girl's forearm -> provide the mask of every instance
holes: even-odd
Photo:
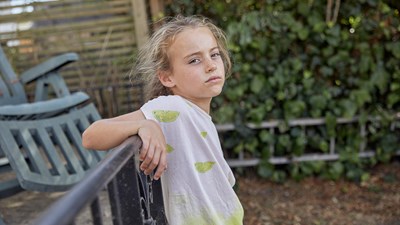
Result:
[[[90,126],[86,129],[82,135],[82,143],[84,147],[88,149],[99,150],[108,150],[121,144],[124,140],[133,135],[137,134],[139,129],[143,125],[143,120],[131,121],[116,121],[108,119],[104,119],[95,122]]]

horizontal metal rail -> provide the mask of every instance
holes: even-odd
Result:
[[[329,138],[329,152],[325,153],[307,153],[300,156],[274,156],[274,144],[269,146],[271,155],[268,161],[272,164],[287,164],[295,162],[314,161],[322,160],[323,161],[333,161],[339,159],[339,153],[337,153],[335,143],[335,138]],[[261,161],[261,159],[256,157],[245,157],[243,149],[236,158],[228,156],[227,158],[228,164],[232,167],[242,167],[257,166]],[[301,119],[297,119],[289,120],[286,124],[290,127],[301,127],[308,128],[306,127],[324,126],[327,121],[323,118],[303,118]],[[271,134],[275,134],[275,129],[279,127],[279,125],[285,121],[276,120],[274,121],[264,121],[259,124],[249,123],[245,125],[253,130],[260,129],[267,129]],[[359,145],[359,158],[374,157],[376,153],[373,149],[366,150],[366,139]],[[337,125],[350,124],[358,123],[360,119],[358,116],[351,118],[339,118],[335,121]],[[216,126],[219,133],[222,133],[235,130],[236,129],[234,124],[221,124]],[[366,137],[366,129],[365,125],[360,125],[360,134],[362,137]],[[393,115],[393,120],[396,121],[400,120],[400,112]],[[376,117],[368,117],[367,121],[379,121],[380,119]],[[400,149],[395,152],[395,155],[400,156]]]
[[[74,224],[74,220],[85,207],[91,204],[94,224],[103,224],[100,213],[101,211],[101,205],[97,197],[102,190],[109,185],[108,190],[115,194],[110,196],[110,200],[114,225],[143,224],[155,224],[156,222],[150,214],[144,215],[150,211],[150,208],[143,207],[143,202],[147,202],[158,206],[155,210],[157,214],[157,224],[166,224],[164,216],[161,188],[160,183],[155,184],[152,180],[145,176],[146,182],[136,182],[135,175],[136,169],[134,155],[138,154],[141,143],[139,136],[133,136],[114,149],[80,182],[51,206],[39,217],[34,221],[33,225],[65,225]],[[115,180],[119,177],[123,180],[121,185],[121,180]],[[141,193],[150,195],[142,197]],[[154,193],[148,193],[149,189]]]
[[[271,154],[270,163],[275,164],[286,164],[294,162],[311,161],[321,160],[328,161],[338,160],[339,156],[336,150],[335,138],[331,138],[328,140],[329,144],[329,152],[325,153],[308,153],[301,156],[274,156],[274,146],[270,145]],[[242,151],[238,153],[238,157],[227,156],[227,161],[231,167],[242,167],[255,166],[259,164],[261,160],[258,157],[244,156],[246,152]],[[324,126],[326,122],[325,118],[300,118],[287,121],[288,127],[293,127],[297,126],[306,128],[307,127]],[[273,121],[264,121],[259,124],[253,123],[248,123],[244,125],[252,130],[263,129],[267,129],[271,134],[275,134],[275,130],[281,124],[286,122],[282,120],[275,120]],[[122,85],[116,85],[104,86],[93,88],[84,89],[90,93],[94,91],[98,91],[102,93],[107,91],[114,93],[116,89],[125,88],[131,88],[131,86],[126,84]],[[372,157],[375,155],[375,151],[371,149],[367,150],[366,142],[365,141],[358,147],[360,148],[359,157]],[[337,125],[352,124],[357,123],[360,119],[360,117],[356,116],[351,118],[339,118],[335,121]],[[216,125],[218,132],[221,133],[232,131],[236,129],[235,125],[231,123],[226,124],[220,124]],[[366,135],[365,126],[360,126],[360,133],[364,138]],[[108,117],[120,114],[119,110],[113,113],[108,113]],[[399,112],[393,116],[395,120],[400,120],[400,112]],[[373,121],[379,120],[379,118],[370,117],[368,120]],[[143,104],[143,97],[142,95],[138,103],[139,105]],[[139,89],[143,87],[139,85],[134,87]],[[400,156],[400,149],[395,154]],[[104,105],[104,104],[100,102],[99,106]],[[132,103],[130,106],[136,105]],[[128,102],[132,101],[130,98]]]

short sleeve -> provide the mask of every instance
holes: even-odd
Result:
[[[184,105],[183,107],[184,102],[182,100],[179,96],[161,96],[152,100],[151,100],[143,105],[140,109],[143,113],[146,119],[156,120],[155,121],[167,123],[174,122],[181,114],[182,110],[184,110]]]

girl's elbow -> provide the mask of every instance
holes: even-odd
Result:
[[[94,150],[109,150],[103,146],[104,140],[102,140],[104,135],[101,134],[101,127],[101,122],[97,121],[96,121],[90,125],[82,134],[82,146],[87,149]]]
[[[97,121],[96,121],[87,128],[86,129],[82,134],[82,146],[87,149],[96,149],[97,146],[96,145],[97,141],[95,141],[99,138],[96,138],[96,134],[94,131],[98,128],[95,128],[97,123]]]
[[[94,149],[94,148],[93,144],[94,142],[90,136],[90,133],[89,135],[86,129],[82,134],[82,146],[87,149]]]

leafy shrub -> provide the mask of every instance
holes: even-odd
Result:
[[[334,6],[329,7],[326,1],[279,0],[227,0],[223,1],[211,0],[177,0],[166,6],[166,15],[184,14],[182,15],[201,14],[210,18],[226,31],[234,65],[232,77],[228,79],[224,93],[213,102],[213,117],[217,123],[234,123],[236,128],[234,132],[224,136],[223,147],[238,151],[244,149],[262,159],[259,170],[260,175],[280,181],[288,175],[297,178],[313,174],[318,174],[335,179],[342,176],[357,180],[367,177],[363,169],[368,165],[381,161],[388,161],[399,147],[399,134],[395,135],[389,128],[393,119],[393,114],[400,111],[400,29],[399,4],[394,1],[371,0],[343,1],[338,12]],[[315,149],[325,153],[328,148],[328,142],[331,137],[336,138],[336,148],[340,155],[339,160],[333,163],[311,162],[294,164],[282,171],[268,163],[270,143],[275,146],[275,154],[290,155],[302,155],[306,149]],[[319,118],[326,118],[326,129],[315,128],[303,133],[292,129],[299,128],[282,129],[280,135],[271,135],[264,131],[250,130],[245,124],[273,120],[287,120],[306,117]],[[368,139],[368,146],[377,150],[377,156],[370,159],[360,159],[357,153],[364,138]],[[360,118],[358,126],[336,126],[335,121],[339,117],[351,118],[359,114]],[[359,125],[365,126],[368,132],[367,137],[361,137]],[[367,116],[376,116],[381,118],[380,122],[367,122]]]

